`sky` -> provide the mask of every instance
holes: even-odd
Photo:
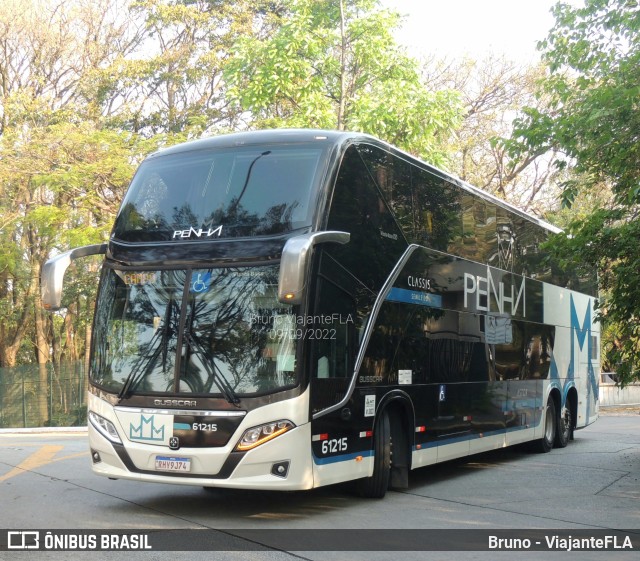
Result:
[[[523,62],[534,62],[540,59],[535,44],[546,37],[554,22],[550,9],[558,0],[380,0],[383,6],[397,11],[406,17],[402,28],[397,35],[398,42],[408,48],[411,55],[417,57],[433,54],[444,57],[460,58],[466,55],[478,59],[490,53],[504,55],[513,60]],[[567,3],[577,5],[583,3],[578,0],[572,0]]]

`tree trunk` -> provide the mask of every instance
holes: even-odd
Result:
[[[78,360],[78,355],[75,338],[76,333],[75,332],[74,318],[76,317],[77,304],[75,304],[70,305],[64,318],[65,334],[66,341],[65,339],[66,360],[70,362]]]
[[[341,38],[340,61],[340,95],[338,112],[337,125],[338,130],[345,130],[345,117],[347,94],[346,90],[347,72],[346,63],[347,51],[347,40],[345,28],[345,21],[343,0],[340,0],[340,28]]]
[[[36,297],[34,304],[35,333],[36,337],[36,343],[35,347],[37,363],[40,364],[45,364],[49,361],[50,355],[50,347],[48,335],[49,330],[48,322],[49,318],[45,314],[41,306],[40,299]],[[39,279],[40,273],[40,266],[34,267],[33,275]]]

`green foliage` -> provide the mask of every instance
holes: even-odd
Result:
[[[41,243],[48,239],[48,247],[92,243],[105,239],[111,226],[111,220],[134,170],[134,165],[141,155],[136,153],[140,145],[134,135],[100,128],[88,121],[77,123],[64,118],[65,110],[61,119],[56,112],[52,112],[50,122],[30,123],[27,135],[24,121],[20,121],[15,113],[13,126],[6,127],[2,140],[3,159],[0,163],[0,178],[3,182],[9,206],[3,214],[6,219],[13,214],[12,225],[20,231],[27,227],[36,232]]]
[[[608,362],[614,365],[623,385],[640,376],[640,260],[637,245],[640,233],[640,152],[638,138],[640,126],[640,10],[636,0],[586,0],[584,7],[576,8],[560,3],[554,9],[556,22],[547,39],[540,44],[551,74],[543,84],[543,92],[551,101],[549,112],[529,111],[517,124],[511,146],[512,150],[555,147],[565,155],[557,160],[556,167],[572,172],[564,184],[564,203],[571,206],[583,193],[611,190],[611,199],[569,225],[568,232],[572,236],[558,242],[556,250],[568,259],[598,267],[603,297],[599,307],[601,318],[613,344],[606,349]]]
[[[380,9],[377,0],[334,0],[323,2],[312,0],[288,0],[288,10],[277,30],[269,36],[245,37],[236,43],[234,56],[225,67],[225,76],[230,88],[230,94],[244,111],[250,115],[252,126],[258,128],[285,127],[304,127],[362,131],[372,134],[419,155],[438,165],[443,165],[446,158],[445,145],[453,129],[460,121],[462,109],[458,94],[449,90],[432,93],[421,82],[417,62],[409,57],[395,44],[392,33],[399,23],[399,16],[395,13]]]
[[[0,178],[0,210],[2,235],[0,239],[0,285],[2,326],[0,330],[0,364],[8,365],[27,361],[43,343],[47,332],[53,333],[52,317],[43,318],[39,307],[39,277],[42,264],[52,253],[83,245],[106,241],[114,215],[138,161],[157,144],[130,133],[105,128],[83,116],[83,107],[72,105],[59,109],[51,108],[54,104],[47,96],[33,97],[28,89],[5,96],[4,103],[6,121],[1,139]],[[64,298],[73,314],[87,311],[94,299],[97,278],[95,263],[76,263],[75,280]],[[85,327],[89,317],[84,313],[84,317],[76,317],[74,326],[64,325],[61,330],[67,339],[66,344],[82,348],[83,336],[73,337],[74,332]],[[49,356],[49,352],[41,352],[38,361]],[[71,356],[77,356],[77,349],[72,349]]]
[[[207,131],[233,127],[236,116],[230,109],[226,97],[226,88],[222,75],[232,44],[238,37],[258,32],[261,28],[268,29],[277,18],[277,8],[272,15],[269,9],[275,4],[267,0],[203,1],[165,0],[137,0],[130,5],[130,16],[140,30],[138,39],[131,42],[128,51],[120,52],[109,64],[94,68],[83,77],[82,91],[103,112],[107,112],[112,126],[134,131],[148,137],[167,132],[189,138],[194,138]]]
[[[63,3],[12,0],[0,4],[0,40],[4,51],[0,61],[0,333],[0,367],[26,362],[82,358],[90,322],[99,267],[97,260],[77,260],[69,271],[63,302],[67,310],[57,315],[45,315],[39,307],[39,277],[42,265],[52,255],[71,248],[107,240],[114,215],[138,162],[157,148],[213,132],[251,128],[300,126],[368,131],[444,167],[451,133],[460,120],[462,109],[458,94],[448,89],[430,91],[422,84],[418,64],[395,44],[392,33],[400,21],[397,14],[380,9],[378,0],[189,0],[69,0]]]

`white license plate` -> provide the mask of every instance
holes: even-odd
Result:
[[[189,472],[191,468],[191,462],[190,458],[178,457],[157,456],[155,460],[155,469],[158,471],[181,472]]]

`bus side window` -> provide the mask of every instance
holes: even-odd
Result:
[[[353,372],[354,361],[353,357],[356,337],[355,314],[355,302],[348,293],[324,277],[320,277],[318,298],[312,325],[307,325],[306,334],[311,351],[311,405],[312,411],[316,412],[336,404],[342,400],[348,388]]]
[[[444,179],[438,177],[429,171],[414,167],[412,171],[412,186],[414,202],[415,230],[415,242],[445,252],[460,246],[462,239],[462,210],[459,191],[454,186]],[[456,254],[455,249],[452,253]]]
[[[352,146],[346,150],[335,185],[327,225],[328,230],[348,231],[351,235],[350,243],[330,248],[329,251],[333,258],[358,277],[359,281],[373,291],[378,291],[383,285],[389,273],[407,247],[407,242],[391,211],[377,186],[376,170],[370,171],[356,148]]]
[[[355,305],[352,298],[348,294],[326,279],[321,279],[320,284],[320,293],[316,314],[312,316],[313,324],[307,326],[307,335],[314,350],[314,377],[319,379],[336,378],[349,378],[352,373],[352,366],[351,352],[355,331]]]

